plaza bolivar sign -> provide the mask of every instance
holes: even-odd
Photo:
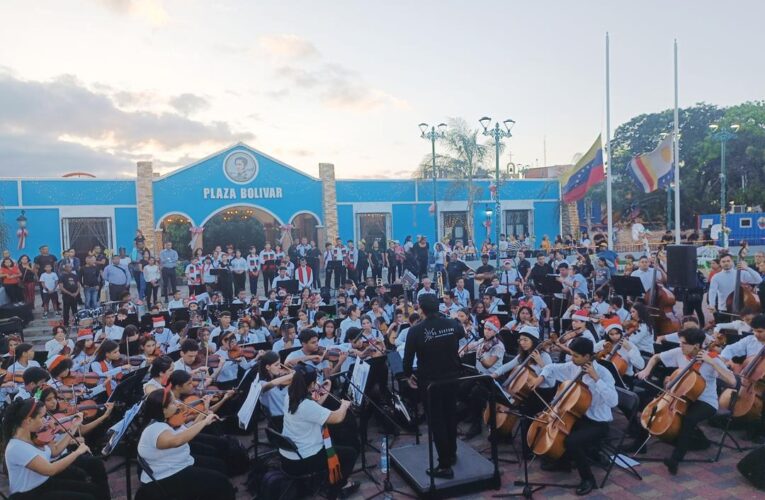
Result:
[[[244,200],[251,199],[274,199],[283,197],[283,191],[281,187],[244,187],[240,188],[203,188],[203,199],[240,199]]]

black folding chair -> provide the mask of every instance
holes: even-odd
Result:
[[[624,416],[627,421],[627,425],[624,430],[617,429],[615,426],[610,426],[609,435],[604,439],[602,443],[604,451],[611,456],[608,465],[605,469],[606,473],[599,487],[603,488],[617,460],[635,477],[639,480],[643,480],[641,476],[635,468],[622,459],[623,445],[627,435],[627,430],[637,416],[639,404],[639,399],[636,393],[620,387],[616,387],[618,395],[618,401],[617,408]]]
[[[300,475],[294,475],[285,470],[283,466],[280,466],[280,470],[291,480],[288,486],[282,493],[279,499],[286,498],[290,491],[299,484],[308,484],[310,491],[309,497],[322,496],[318,494],[324,482],[318,480],[323,471],[309,472],[311,473]],[[267,426],[265,430],[268,441],[274,445],[277,449],[294,453],[302,460],[303,458],[298,449],[296,444],[290,438],[279,433]]]
[[[141,485],[135,495],[135,500],[172,500],[176,498],[168,493],[155,477],[152,469],[142,456],[137,455],[137,461],[141,470],[147,474],[151,480],[151,483],[146,483]]]

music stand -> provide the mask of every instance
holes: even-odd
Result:
[[[319,311],[321,311],[325,313],[331,319],[337,316],[337,306],[335,305],[321,305],[323,306],[319,306]]]
[[[538,285],[538,290],[540,294],[545,295],[552,295],[556,293],[562,293],[563,289],[563,284],[556,279],[560,275],[554,274],[546,274],[540,281]]]
[[[611,277],[611,281],[615,294],[624,297],[637,297],[642,296],[645,292],[641,279],[639,277],[615,275]]]
[[[174,323],[178,321],[190,321],[190,312],[188,308],[176,308],[172,309],[170,323]]]
[[[113,432],[107,443],[107,444],[102,450],[102,457],[109,457],[117,448],[120,444],[124,444],[124,462],[118,464],[114,467],[108,470],[107,473],[114,472],[124,465],[125,471],[126,494],[127,498],[132,498],[130,463],[137,458],[137,450],[138,438],[132,435],[128,432],[136,417],[141,411],[143,404],[142,399],[126,412],[122,420],[110,428],[108,432]]]
[[[288,280],[283,280],[278,282],[277,285],[278,288],[284,288],[288,294],[299,294],[299,281],[295,279],[290,279]]]
[[[301,346],[298,346],[287,349],[283,349],[279,352],[280,360],[283,364],[286,360],[286,358],[289,354],[302,348]]]

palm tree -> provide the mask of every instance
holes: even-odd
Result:
[[[454,118],[449,120],[449,127],[445,137],[439,141],[446,150],[446,154],[436,155],[436,178],[447,178],[462,181],[453,184],[453,189],[457,190],[467,189],[467,229],[469,237],[474,238],[473,224],[474,218],[474,200],[479,188],[472,183],[475,178],[489,178],[488,171],[483,165],[493,152],[495,148],[478,143],[479,129],[471,129],[463,118]],[[427,179],[433,177],[432,156],[428,154],[422,161],[412,177],[419,179]]]

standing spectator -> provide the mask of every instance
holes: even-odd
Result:
[[[427,275],[428,262],[430,250],[430,246],[427,241],[427,237],[423,235],[419,239],[417,244],[414,248],[415,254],[417,258],[419,271],[417,277],[421,279]]]
[[[72,268],[72,272],[76,274],[79,272],[81,265],[80,261],[78,257],[76,257],[76,252],[74,248],[70,248],[62,253],[62,258],[57,264],[56,271],[59,275],[63,273],[63,265],[67,262]]]
[[[0,267],[0,278],[2,278],[2,283],[8,297],[12,303],[23,302],[23,296],[20,284],[21,278],[21,273],[18,267],[9,256],[2,259],[2,264]]]
[[[96,262],[96,258],[92,255],[88,255],[85,259],[85,266],[81,268],[80,281],[84,291],[84,305],[86,309],[94,309],[98,307],[99,297],[98,292],[102,284],[101,271]]]
[[[403,246],[404,250],[405,253],[409,251],[414,245],[412,241],[412,236],[408,234],[405,238]]]
[[[125,291],[129,291],[130,281],[130,274],[126,266],[121,265],[119,255],[114,255],[110,264],[103,270],[103,280],[109,284],[109,300],[113,302],[119,301],[122,295]]]
[[[51,273],[55,267],[57,259],[54,255],[50,254],[48,245],[43,245],[39,247],[40,254],[34,258],[34,267],[35,273],[40,277],[45,270],[45,265],[50,264],[51,266]],[[44,298],[43,295],[44,292],[41,286],[40,293],[42,298]]]
[[[369,259],[365,240],[361,239],[358,243],[357,247],[358,259],[356,271],[356,275],[358,282],[365,282],[369,265]]]
[[[60,307],[58,301],[57,287],[58,285],[58,276],[53,270],[53,264],[49,263],[46,263],[40,276],[41,289],[43,309],[43,319],[47,319],[49,310],[49,305],[52,301],[56,315],[60,314]]]
[[[368,255],[370,267],[371,267],[371,276],[375,281],[382,278],[382,270],[384,262],[384,258],[383,253],[379,247],[379,243],[377,239],[372,243],[372,247]]]
[[[18,259],[18,266],[21,273],[21,285],[25,303],[34,308],[35,296],[35,286],[37,282],[37,275],[34,269],[34,267],[28,255],[24,254]]]
[[[172,242],[169,241],[164,243],[164,248],[160,253],[160,262],[162,282],[162,294],[164,298],[166,302],[169,295],[173,296],[177,288],[176,283],[176,267],[178,260],[178,253],[172,247]]]
[[[313,272],[314,282],[314,288],[321,289],[320,268],[321,252],[317,247],[315,241],[311,240],[310,243],[310,248],[307,254],[307,263],[311,268]]]
[[[160,279],[161,277],[159,268],[154,257],[149,256],[147,264],[143,266],[143,278],[146,285],[146,291],[145,295],[147,308],[150,309],[152,304],[156,304],[157,300]]]
[[[251,244],[250,248],[250,252],[246,258],[250,292],[251,296],[257,297],[258,280],[260,272],[260,264],[259,255],[255,246]]]
[[[102,250],[101,246],[97,244],[93,248],[89,254],[95,257],[96,264],[100,271],[103,273],[104,270],[109,263],[108,258]],[[102,289],[104,285],[103,279],[98,291],[99,297],[100,297]]]
[[[233,276],[234,290],[234,295],[238,295],[241,290],[246,290],[246,284],[248,267],[247,260],[242,255],[241,250],[237,249],[235,252],[235,257],[230,261],[230,265]]]
[[[81,286],[76,274],[72,270],[72,265],[66,261],[62,267],[62,273],[59,277],[59,288],[62,294],[63,310],[63,319],[64,325],[69,326],[74,323],[76,323],[78,306],[80,299],[80,294]]]

